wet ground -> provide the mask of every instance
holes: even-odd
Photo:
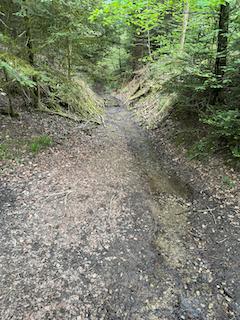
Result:
[[[210,215],[213,211],[202,202],[193,190],[176,176],[172,172],[159,153],[148,136],[140,127],[133,123],[132,114],[122,109],[118,114],[117,122],[121,121],[121,128],[145,176],[155,202],[151,207],[151,213],[154,217],[155,223],[155,237],[154,244],[159,253],[159,257],[155,263],[156,269],[152,274],[150,287],[153,288],[152,296],[147,305],[147,309],[153,313],[151,319],[225,319],[230,316],[228,302],[232,302],[232,298],[223,291],[224,284],[214,282],[214,276],[206,252],[207,248],[202,236],[195,231],[192,224],[187,217],[189,211],[203,212]],[[200,210],[199,206],[204,205],[206,209]],[[236,303],[237,314],[240,309]]]
[[[108,108],[104,119],[106,125],[90,131],[87,135],[77,130],[77,126],[69,125],[65,145],[57,145],[30,161],[26,159],[14,171],[8,170],[2,176],[1,189],[1,275],[0,312],[2,319],[158,319],[166,320],[171,319],[240,319],[239,298],[239,277],[230,272],[224,274],[224,269],[216,270],[210,255],[215,256],[204,233],[205,229],[210,228],[215,234],[219,231],[218,247],[222,248],[226,241],[218,229],[224,230],[216,214],[215,202],[198,194],[198,190],[182,180],[175,174],[158,147],[134,121],[131,112],[115,99],[114,106]],[[240,238],[237,227],[233,237]],[[204,229],[199,216],[206,220]]]

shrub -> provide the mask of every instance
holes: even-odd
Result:
[[[240,158],[240,113],[239,109],[231,110],[224,110],[217,110],[214,114],[208,115],[203,116],[200,120],[205,123],[211,126],[212,128],[211,136],[218,138],[223,137],[227,142],[227,147],[229,147],[232,153],[235,158]]]

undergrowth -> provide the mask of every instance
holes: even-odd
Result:
[[[217,85],[217,81],[213,71],[210,70],[207,64],[197,64],[193,61],[189,60],[188,56],[183,57],[171,56],[155,62],[139,71],[131,83],[122,90],[127,93],[129,105],[135,112],[141,123],[151,130],[159,126],[171,113],[176,122],[176,129],[170,138],[177,145],[183,144],[190,159],[199,159],[203,160],[214,155],[223,157],[227,163],[238,169],[240,165],[240,110],[239,106],[240,90],[237,91],[236,83],[232,84],[227,80],[231,71],[226,70],[220,89]],[[216,88],[219,90],[218,97],[215,100]]]
[[[203,162],[207,162],[210,158],[215,157],[222,157],[227,165],[231,165],[233,167],[237,170],[239,169],[239,157],[231,151],[231,146],[234,146],[235,146],[233,141],[232,136],[224,135],[221,130],[217,134],[211,123],[203,121],[199,118],[197,114],[192,115],[187,117],[178,111],[172,114],[173,125],[175,127],[170,131],[169,136],[170,139],[177,147],[181,145],[184,147],[184,152],[188,155],[190,160],[199,160]],[[233,147],[233,151],[235,150]]]
[[[52,85],[49,87],[45,86],[43,89],[45,94],[43,101],[41,110],[47,112],[78,121],[87,121],[94,122],[100,124],[102,120],[101,114],[103,113],[104,109],[104,105],[102,100],[90,88],[85,81],[76,78],[71,81],[64,82],[59,85]]]
[[[18,153],[18,150],[25,150],[26,152],[39,153],[41,150],[51,146],[52,142],[51,138],[49,137],[45,134],[41,135],[43,136],[36,137],[31,139],[29,138],[7,139],[0,147],[0,160],[12,160],[16,158]],[[21,163],[22,159],[18,158],[16,162]],[[7,135],[5,136],[8,138]]]
[[[43,148],[47,148],[52,143],[51,138],[50,139],[47,135],[43,135],[37,138],[32,139],[34,140],[28,139],[29,145],[29,149],[33,152],[37,153]]]

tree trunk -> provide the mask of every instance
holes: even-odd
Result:
[[[28,50],[28,59],[30,64],[34,69],[35,65],[35,58],[33,50],[33,42],[32,35],[28,13],[25,17],[26,29],[27,44]],[[34,106],[37,108],[39,108],[41,104],[40,101],[40,87],[37,75],[35,75],[33,76],[33,80],[36,84],[36,86],[34,89]],[[24,0],[24,4],[25,3],[27,2]]]
[[[72,42],[69,38],[67,42],[68,48],[67,57],[67,61],[68,67],[67,65],[68,71],[68,81],[71,81],[71,64],[72,48]]]
[[[142,34],[139,35],[135,34],[134,37],[132,47],[132,67],[133,71],[136,71],[142,68],[144,64],[143,61],[144,56],[147,54],[147,50],[146,52],[147,46],[146,41],[146,37]]]
[[[182,35],[180,41],[180,48],[179,52],[181,53],[183,50],[185,42],[186,33],[188,21],[189,15],[189,9],[190,5],[189,2],[185,2],[184,7],[184,18],[182,26]]]
[[[224,74],[224,69],[227,65],[227,54],[228,40],[227,33],[228,35],[229,17],[229,3],[225,1],[225,4],[220,4],[219,24],[218,39],[217,56],[215,64],[215,73],[218,80],[217,81],[219,87],[215,89],[214,96],[214,101],[212,102],[216,103],[217,99],[218,99],[219,93],[221,90],[222,82]]]
[[[7,72],[5,68],[3,68],[6,85],[6,88],[9,101],[9,108],[11,117],[14,117],[15,115],[14,111],[13,106],[12,100],[11,93],[9,85],[9,81]]]

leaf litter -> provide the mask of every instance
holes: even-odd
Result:
[[[139,152],[134,148],[133,139],[136,134],[131,116],[122,106],[109,108],[105,121],[105,125],[84,134],[76,124],[53,117],[44,128],[57,139],[51,148],[41,151],[37,157],[25,154],[21,163],[15,163],[15,170],[10,168],[1,174],[1,279],[0,312],[2,319],[195,319],[236,319],[240,316],[239,307],[239,221],[239,184],[238,175],[221,165],[215,163],[206,167],[188,162],[173,145],[164,143],[164,130],[155,131],[153,138],[153,147],[168,166],[170,175],[173,171],[193,189],[192,196],[162,190],[152,177],[139,157]],[[37,116],[23,113],[22,119],[9,134],[13,134],[28,121],[39,121]],[[230,173],[230,179],[236,182],[234,188],[221,189],[222,177]],[[67,129],[68,133],[66,143],[56,143]],[[127,120],[131,135],[123,128]]]

